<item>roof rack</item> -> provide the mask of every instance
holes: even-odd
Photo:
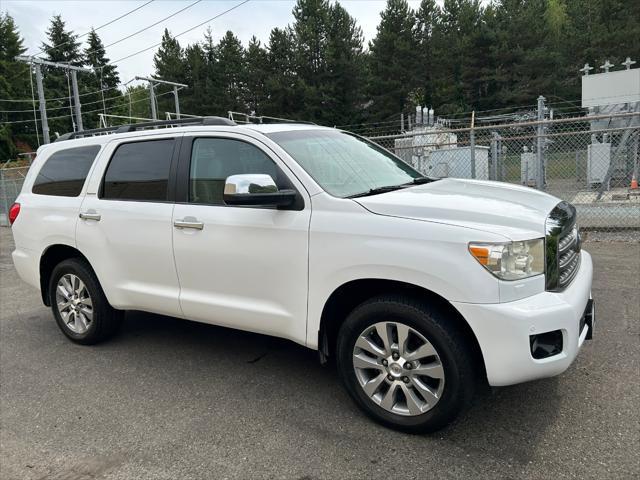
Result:
[[[60,136],[55,141],[61,141],[73,139],[89,137],[99,135],[118,134],[154,128],[169,128],[177,126],[194,125],[204,125],[209,126],[213,125],[234,126],[238,126],[235,122],[224,117],[210,116],[205,117],[200,117],[146,122],[94,129],[67,133]]]

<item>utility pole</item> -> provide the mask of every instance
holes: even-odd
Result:
[[[74,112],[78,131],[83,131],[83,125],[81,111],[81,106],[79,96],[77,78],[77,71],[93,73],[93,70],[74,66],[64,63],[51,62],[34,57],[26,56],[17,56],[15,60],[31,64],[35,67],[41,117],[44,143],[50,143],[50,139],[49,130],[46,112],[46,102],[44,96],[44,91],[42,81],[41,65],[51,66],[51,67],[64,69],[71,73],[72,85],[74,101]]]
[[[149,82],[149,86],[151,106],[151,112],[153,120],[157,120],[157,114],[155,102],[155,92],[154,87],[160,84],[169,85],[173,87],[173,91],[175,106],[175,112],[178,119],[180,119],[180,108],[179,104],[178,91],[183,88],[188,88],[188,85],[179,83],[162,80],[157,79],[152,77],[144,77],[136,76],[135,79]]]
[[[154,121],[158,119],[157,114],[156,108],[155,91],[155,86],[151,81],[149,86],[150,94],[150,102],[151,114],[152,118]]]
[[[50,143],[50,138],[45,99],[43,85],[41,67],[39,64],[35,64],[36,79],[39,102],[39,108],[41,116],[42,127],[43,135],[43,142],[46,144]]]
[[[173,90],[175,105],[175,112],[178,120],[179,118],[180,120],[180,109],[178,95],[178,87],[174,85]]]

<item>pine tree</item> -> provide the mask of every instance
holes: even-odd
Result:
[[[421,105],[426,106],[434,106],[434,87],[435,53],[436,48],[434,44],[434,31],[436,28],[440,11],[434,0],[422,0],[418,11],[416,14],[416,33],[419,46],[416,83],[418,90],[418,95]]]
[[[340,4],[336,3],[330,7],[328,19],[327,42],[325,57],[327,75],[321,89],[324,100],[324,108],[322,118],[316,119],[330,125],[350,124],[361,120],[365,78],[365,67],[363,49],[363,38],[362,31],[356,22]]]
[[[86,92],[83,93],[97,92],[94,94],[82,96],[82,102],[91,106],[86,111],[102,109],[106,113],[115,113],[112,108],[122,102],[120,93],[117,89],[119,82],[119,78],[116,67],[110,64],[103,44],[97,33],[92,28],[87,37],[87,46],[84,50],[84,55],[86,67],[93,69],[95,73],[93,75],[86,73],[78,74],[79,80],[81,74]],[[98,113],[93,113],[83,114],[83,119],[89,126],[98,125]]]
[[[244,102],[247,106],[250,113],[257,115],[261,115],[266,98],[267,62],[267,52],[261,45],[261,43],[254,35],[250,41],[246,52],[245,81],[246,88],[245,93],[246,97]]]
[[[294,22],[292,29],[295,35],[295,54],[296,68],[303,97],[301,107],[301,116],[305,119],[310,120],[323,121],[323,115],[327,110],[321,86],[326,82],[327,74],[326,54],[328,35],[330,8],[328,0],[298,0],[293,10]]]
[[[44,78],[43,83],[47,98],[66,98],[63,100],[47,102],[48,114],[50,118],[49,125],[53,139],[56,134],[62,134],[74,130],[75,122],[71,113],[72,100],[69,75],[66,70],[54,67],[42,67]],[[82,66],[84,61],[77,37],[72,31],[66,30],[66,25],[59,14],[52,18],[49,28],[46,33],[48,42],[42,42],[42,49],[46,54],[46,59],[52,62],[67,63],[76,66]],[[56,119],[55,117],[65,117]]]
[[[369,87],[370,97],[373,102],[371,106],[372,118],[376,120],[385,120],[403,111],[412,106],[408,96],[416,84],[416,67],[419,60],[418,53],[418,43],[414,32],[415,24],[415,15],[405,0],[388,0],[385,10],[381,13],[381,21],[377,28],[377,35],[370,44],[369,66],[370,70],[370,83]]]
[[[185,64],[184,81],[189,87],[179,91],[180,108],[182,113],[198,115],[210,115],[213,113],[207,110],[211,107],[206,91],[207,85],[207,61],[205,52],[200,44],[188,45],[184,50]]]
[[[181,83],[185,83],[185,61],[184,52],[177,39],[171,36],[170,32],[165,27],[160,46],[154,56],[155,76],[160,79],[173,82]],[[166,95],[167,92],[172,91],[172,87],[160,86],[155,89],[158,108],[158,115],[163,115],[162,112],[175,110],[174,101],[172,95]]]
[[[244,102],[245,94],[245,86],[244,82],[245,78],[244,70],[245,62],[245,51],[240,41],[231,31],[227,31],[225,35],[220,41],[217,46],[217,73],[220,79],[223,96],[221,106],[223,112],[232,111],[237,111],[244,112],[248,109]]]
[[[294,35],[290,28],[274,28],[270,34],[267,58],[267,72],[266,89],[268,94],[262,114],[279,117],[297,118],[302,108],[302,96],[296,69],[296,55]]]
[[[28,66],[15,60],[15,56],[22,55],[26,50],[22,39],[13,19],[9,14],[0,14],[0,98],[6,99],[30,97],[28,76],[31,74]],[[32,113],[0,113],[0,160],[14,158],[17,152],[13,139],[13,135],[24,135],[33,131],[33,124],[16,124],[12,125],[4,122],[25,120],[33,118]],[[0,110],[14,110],[27,109],[30,104],[10,104],[0,103]],[[10,105],[20,105],[24,108],[4,108]],[[33,141],[28,136],[24,140]]]
[[[209,27],[204,35],[205,39],[202,45],[205,61],[204,98],[200,98],[205,108],[205,112],[210,115],[226,115],[227,112],[223,111],[222,103],[225,96],[222,86],[222,80],[218,73],[218,47],[213,38],[213,33]]]

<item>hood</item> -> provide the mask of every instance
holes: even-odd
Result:
[[[519,240],[545,236],[545,220],[551,210],[561,201],[557,198],[528,187],[499,182],[446,178],[430,183],[376,195],[354,199],[363,207],[376,214],[462,226],[502,235],[512,240]]]

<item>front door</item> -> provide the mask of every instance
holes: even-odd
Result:
[[[281,162],[266,146],[247,136],[229,133],[223,136],[184,137],[180,157],[177,193],[183,192],[183,203],[178,197],[173,216],[173,239],[175,260],[180,284],[180,302],[185,318],[288,338],[304,344],[306,336],[308,261],[308,234],[310,218],[310,203],[302,186],[294,179]],[[237,174],[270,174],[280,188],[295,188],[300,196],[295,209],[281,210],[275,208],[227,206],[222,197],[226,177]]]

